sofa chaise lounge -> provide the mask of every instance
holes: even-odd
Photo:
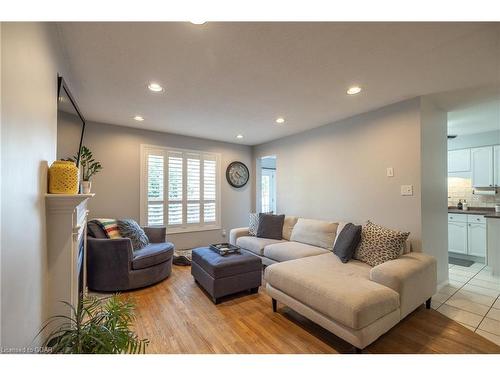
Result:
[[[277,240],[250,236],[247,228],[235,228],[230,233],[230,242],[244,248],[262,259],[263,264],[268,266],[265,270],[266,291],[272,298],[273,311],[276,311],[278,301],[284,304],[338,336],[352,344],[359,352],[393,327],[401,320],[424,303],[430,309],[430,298],[436,293],[437,275],[435,258],[420,252],[412,252],[408,243],[401,251],[400,257],[373,267],[363,262],[353,259],[344,264],[329,248],[320,247],[311,235],[315,233],[319,237],[329,236],[334,227],[334,237],[338,234],[345,223],[333,223],[314,220],[308,220],[308,234],[304,241],[304,236],[294,236],[293,229],[296,218],[286,217],[283,229],[283,240]]]

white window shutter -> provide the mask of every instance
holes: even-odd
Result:
[[[169,233],[186,232],[200,230],[216,229],[220,224],[219,169],[220,157],[216,154],[203,153],[189,150],[173,149],[144,145],[142,154],[146,174],[141,182],[141,203],[141,220],[146,220],[148,225],[167,225]]]
[[[155,154],[151,153],[147,155],[147,225],[164,225],[164,156],[160,154]]]

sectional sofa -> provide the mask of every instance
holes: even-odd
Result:
[[[248,228],[237,228],[230,231],[230,243],[235,244],[261,258],[266,267],[264,275],[267,293],[271,296],[273,309],[276,312],[278,301],[284,304],[338,336],[352,344],[359,352],[389,330],[415,309],[425,303],[430,309],[430,297],[436,293],[437,275],[435,258],[420,252],[412,252],[408,243],[404,246],[398,259],[391,260],[374,267],[354,259],[344,264],[332,251],[337,235],[346,223],[301,219],[307,221],[307,225],[301,225],[301,233],[294,231],[298,218],[286,216],[281,240],[262,238],[249,235]]]

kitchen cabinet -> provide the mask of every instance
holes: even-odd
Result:
[[[494,184],[496,187],[500,187],[500,145],[496,145],[498,146],[494,146],[494,164],[493,162],[494,168]]]
[[[471,168],[471,153],[470,149],[463,149],[457,150],[448,151],[448,173],[461,172],[469,172]]]
[[[487,239],[487,234],[486,223],[467,223],[467,239],[468,243],[467,254],[469,255],[481,257],[486,257]]]
[[[452,252],[467,255],[468,244],[468,240],[467,238],[468,234],[466,218],[467,215],[459,214],[454,215],[448,215],[448,243],[449,251]]]
[[[451,252],[460,254],[486,258],[487,254],[487,224],[486,219],[483,215],[463,214],[454,214],[448,213],[448,250]]]
[[[473,187],[492,187],[494,184],[493,148],[491,145],[486,147],[472,148],[471,151],[472,184]]]

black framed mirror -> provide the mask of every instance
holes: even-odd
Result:
[[[76,166],[79,167],[80,155],[85,129],[85,120],[62,76],[58,76],[57,119],[57,160],[65,160],[76,157]]]

